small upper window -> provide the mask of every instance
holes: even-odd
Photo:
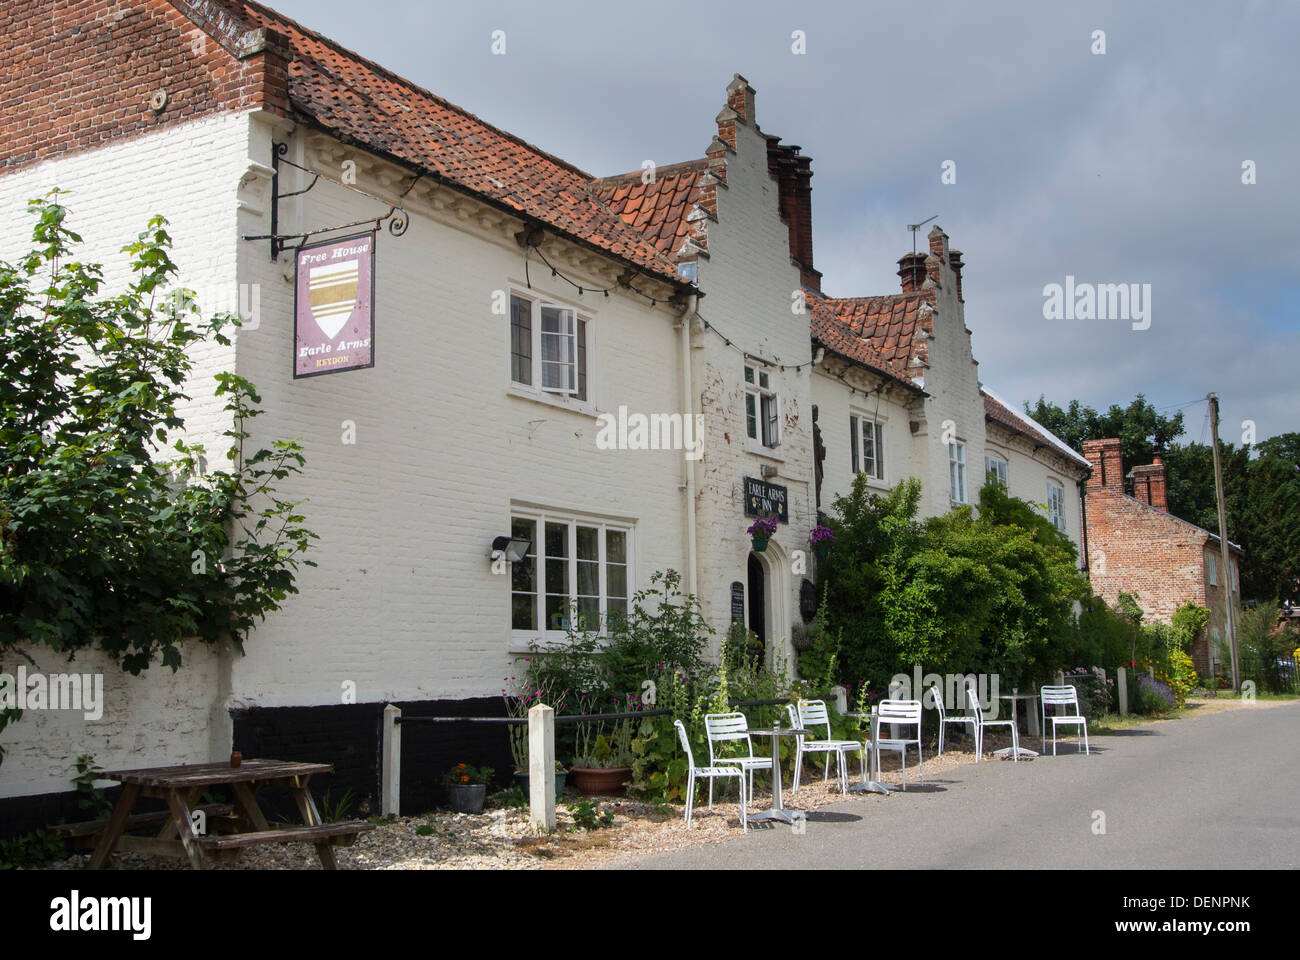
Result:
[[[744,369],[745,394],[746,432],[750,439],[761,442],[762,446],[772,448],[778,446],[780,441],[780,398],[770,385],[770,378],[768,372],[756,367],[746,365]]]
[[[994,453],[986,453],[985,457],[986,477],[987,482],[997,482],[1004,490],[1008,488],[1008,464],[1006,459]]]
[[[855,472],[864,472],[872,479],[884,481],[884,433],[883,424],[869,417],[854,416],[850,416],[851,438],[851,462]]]
[[[547,394],[570,397],[584,402],[588,397],[588,322],[571,308],[515,295],[511,299],[511,378],[514,383],[536,387]]]
[[[1054,527],[1062,533],[1066,532],[1065,504],[1063,486],[1053,481],[1047,480],[1047,502],[1049,518]]]
[[[955,504],[967,504],[966,459],[966,444],[961,441],[954,441],[949,443],[950,489],[950,499]]]
[[[1208,562],[1208,580],[1210,585],[1218,586],[1217,573],[1217,566],[1216,557],[1213,553],[1207,554]]]

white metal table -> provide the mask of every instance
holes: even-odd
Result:
[[[799,735],[808,735],[810,731],[799,728],[782,728],[778,721],[771,729],[750,729],[750,734],[767,734],[771,736],[771,745],[773,792],[773,804],[770,809],[747,815],[747,819],[751,822],[767,820],[775,820],[792,825],[798,820],[806,820],[806,813],[801,810],[783,807],[781,773],[779,757],[779,740],[780,736]]]
[[[870,729],[870,757],[867,765],[877,764],[878,758],[877,744],[879,724],[876,707],[872,707],[870,713],[848,712],[843,715],[850,717],[868,720]],[[849,785],[847,789],[851,792],[868,792],[886,795],[898,789],[874,779],[866,779],[865,774],[862,783]],[[869,767],[878,775],[878,769],[875,765]]]
[[[1038,698],[1032,694],[1019,694],[1017,688],[1010,694],[1000,694],[997,699],[1011,701],[1012,722],[1018,726],[1018,712],[1017,707],[1018,701],[1034,701]],[[1037,716],[1031,708],[1029,715],[1028,733],[1031,737],[1037,735]],[[1019,747],[1017,756],[1037,757],[1039,752],[1023,747]],[[1010,746],[994,751],[992,755],[1004,757],[1010,756],[1015,748]]]

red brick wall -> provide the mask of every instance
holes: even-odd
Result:
[[[1087,513],[1090,579],[1095,593],[1113,605],[1121,592],[1134,593],[1148,620],[1170,622],[1176,609],[1189,599],[1206,606],[1204,550],[1205,532],[1111,488],[1093,488],[1088,491],[1086,506]],[[1198,673],[1208,673],[1208,648],[1202,640],[1192,652]]]
[[[239,59],[165,0],[7,0],[0,7],[0,33],[5,39],[0,60],[0,170],[91,147],[221,111],[264,108],[283,114],[288,108],[284,46],[272,32],[260,51]],[[160,90],[167,92],[167,105],[159,112],[151,108],[150,99]],[[211,4],[199,3],[193,7],[217,11]]]

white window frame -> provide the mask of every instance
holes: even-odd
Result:
[[[1049,478],[1046,482],[1047,492],[1047,507],[1048,517],[1053,526],[1062,533],[1067,533],[1067,525],[1065,513],[1064,485],[1059,482]]]
[[[780,393],[771,387],[771,372],[758,364],[745,363],[744,368],[746,374],[752,373],[752,380],[747,376],[744,382],[745,391],[744,398],[745,433],[748,448],[759,453],[777,449],[781,442],[781,415],[782,407]],[[755,422],[755,433],[751,435],[749,423],[752,412]]]
[[[621,532],[625,535],[626,607],[629,612],[636,587],[634,558],[635,524],[630,521],[605,518],[576,512],[512,505],[510,512],[511,529],[516,518],[535,523],[533,542],[529,555],[536,564],[534,610],[538,627],[534,629],[516,629],[513,625],[514,596],[513,573],[508,584],[507,615],[512,651],[527,651],[532,641],[547,647],[562,642],[567,638],[567,630],[550,628],[546,621],[546,583],[545,528],[547,523],[567,525],[567,582],[570,616],[576,607],[578,579],[577,534],[578,526],[598,529],[597,562],[598,566],[599,630],[588,632],[606,636],[609,598],[607,575],[610,563],[607,554],[607,532]]]
[[[966,450],[966,441],[956,439],[948,443],[950,483],[950,502],[955,505],[968,505]]]
[[[998,481],[1005,490],[1009,491],[1009,461],[998,453],[991,451],[985,451],[985,479],[987,483],[989,473],[994,473]]]
[[[560,405],[594,410],[593,389],[594,324],[591,315],[574,304],[541,294],[535,289],[521,289],[512,285],[509,289],[510,306],[508,313],[507,353],[509,358],[508,381],[512,392]],[[547,308],[559,310],[568,321],[569,331],[559,335],[571,338],[571,384],[548,388],[542,385],[548,362],[542,359],[543,337],[556,335],[542,333],[542,311]],[[513,328],[514,317],[513,302],[516,297],[531,303],[530,320],[531,352],[528,383],[514,379]],[[585,392],[581,388],[585,379]]]
[[[881,484],[886,484],[885,460],[889,459],[886,455],[886,422],[884,418],[867,414],[851,408],[849,413],[851,437],[850,460],[853,473],[866,473],[869,480]],[[874,469],[868,469],[866,450],[866,435],[868,427],[871,429],[874,465]]]

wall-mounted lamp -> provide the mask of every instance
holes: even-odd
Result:
[[[778,475],[778,469],[776,466],[769,464],[760,464],[760,475],[765,478],[774,477]]]
[[[523,560],[531,547],[532,541],[528,538],[524,538],[505,536],[497,536],[492,543],[492,548],[489,556],[496,559],[500,553],[506,561],[512,563]]]

